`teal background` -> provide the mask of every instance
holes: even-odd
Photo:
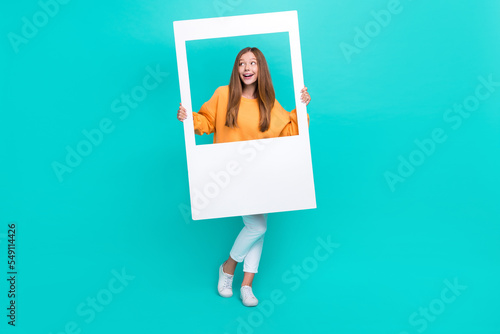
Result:
[[[389,1],[145,1],[69,1],[15,53],[7,34],[21,34],[25,16],[29,21],[41,8],[37,0],[2,3],[0,13],[1,196],[0,217],[1,309],[7,312],[6,224],[16,221],[18,267],[17,326],[11,329],[2,313],[1,333],[137,333],[182,331],[189,333],[433,333],[500,333],[500,290],[499,201],[500,86],[456,129],[442,118],[446,111],[475,93],[479,75],[500,82],[499,1],[401,1],[401,11],[349,60],[340,49],[341,42],[353,45],[357,27],[363,29],[374,19],[371,12],[386,9]],[[198,221],[189,219],[189,196],[183,128],[175,116],[180,98],[172,21],[179,20],[281,11],[298,10],[305,83],[312,96],[309,127],[318,209],[270,214],[262,259],[253,289],[263,306],[274,290],[281,290],[286,300],[271,312],[244,307],[238,298],[243,266],[238,265],[234,286],[235,295],[228,300],[217,296],[217,271],[243,225],[240,217]],[[81,132],[97,128],[103,119],[110,119],[114,128],[60,183],[52,166],[54,161],[65,163],[67,145],[74,148],[86,137]],[[418,147],[413,141],[428,139],[435,128],[442,128],[447,139],[392,191],[383,175],[388,171],[396,174],[400,155],[407,159]],[[142,83],[149,66],[170,74],[126,115],[112,108],[114,102]],[[90,320],[76,311],[89,298],[104,297],[116,269],[135,277]],[[412,313],[438,305],[446,280],[468,287],[433,318],[411,322]],[[329,238],[340,245],[325,261],[311,260],[320,238]],[[310,273],[290,275],[293,265],[318,264]],[[209,92],[221,83],[207,82]],[[241,321],[250,326],[243,331]],[[220,76],[230,78],[228,70]]]

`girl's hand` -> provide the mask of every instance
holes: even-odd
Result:
[[[178,110],[177,117],[180,120],[178,121],[182,121],[187,118],[187,114],[186,110],[182,105],[180,102],[180,106]]]
[[[304,87],[301,91],[301,101],[306,104],[306,106],[310,103],[311,99],[311,98],[308,92],[307,91],[307,87]]]

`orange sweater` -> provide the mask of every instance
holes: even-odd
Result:
[[[240,103],[237,120],[238,128],[232,128],[225,126],[228,99],[229,97],[229,86],[220,86],[215,92],[209,101],[204,103],[198,113],[193,111],[194,130],[197,135],[214,133],[214,143],[232,142],[276,137],[298,135],[298,126],[296,108],[291,112],[287,112],[276,100],[271,113],[270,128],[265,132],[260,132],[259,127],[260,115],[257,99],[250,99],[242,97]],[[309,125],[309,116],[307,113],[308,123]]]

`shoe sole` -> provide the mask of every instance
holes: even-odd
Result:
[[[247,307],[254,307],[258,305],[258,303],[254,304],[247,304],[244,302],[243,301],[243,300],[240,296],[241,301],[242,299],[242,304]]]

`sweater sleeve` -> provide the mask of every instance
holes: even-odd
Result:
[[[285,136],[289,136],[298,135],[298,128],[297,113],[296,109],[295,109],[290,112],[289,111],[290,122],[284,127],[279,136],[281,137]],[[307,113],[308,127],[309,125],[309,114]]]
[[[218,104],[219,88],[213,95],[210,100],[204,103],[199,111],[200,112],[192,112],[193,116],[194,128],[195,133],[199,135],[208,134],[215,132],[215,124],[216,112]]]

